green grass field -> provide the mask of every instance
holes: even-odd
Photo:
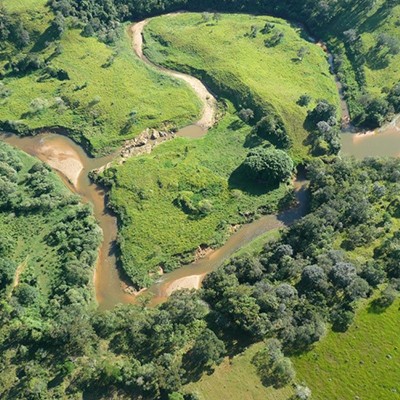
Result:
[[[353,324],[346,333],[331,333],[310,352],[293,360],[299,377],[304,380],[313,392],[313,399],[320,400],[330,399],[334,400],[359,398],[363,400],[390,399],[400,399],[400,389],[398,375],[400,364],[400,338],[398,334],[398,328],[400,321],[400,315],[399,311],[400,301],[398,300],[382,314],[371,312],[368,303],[361,307]]]
[[[201,105],[193,91],[185,84],[157,72],[136,58],[131,47],[131,39],[128,34],[128,25],[124,26],[119,30],[120,36],[115,46],[107,46],[96,39],[83,37],[78,29],[67,28],[60,41],[61,55],[55,55],[56,43],[52,42],[46,47],[42,44],[50,39],[46,30],[53,15],[43,7],[43,2],[36,2],[29,11],[24,10],[22,2],[18,6],[12,2],[5,1],[5,6],[14,12],[21,12],[25,19],[30,20],[25,26],[31,30],[33,42],[29,49],[42,60],[47,60],[52,68],[66,70],[70,79],[61,81],[45,75],[43,70],[18,76],[6,74],[2,82],[12,92],[9,97],[1,101],[0,114],[0,121],[21,121],[32,129],[44,127],[61,126],[75,131],[75,137],[78,141],[82,135],[89,143],[87,147],[94,154],[105,153],[118,146],[125,140],[135,136],[147,127],[164,127],[171,128],[185,126],[196,120],[200,113]],[[0,55],[0,70],[9,55],[15,50],[8,47]],[[42,110],[36,111],[32,109],[31,102],[39,97],[45,105]],[[127,123],[131,112],[135,115],[133,121]]]
[[[303,39],[302,30],[281,19],[237,14],[224,14],[218,23],[204,21],[201,14],[186,13],[181,15],[165,16],[152,19],[145,30],[146,54],[153,61],[171,68],[193,72],[200,76],[210,77],[222,87],[228,88],[240,102],[245,102],[248,96],[260,98],[262,103],[272,106],[283,119],[294,142],[293,155],[297,158],[302,158],[308,153],[304,145],[307,133],[302,126],[308,109],[295,104],[301,95],[309,94],[314,100],[324,98],[335,104],[339,101],[336,87],[323,51],[317,46]],[[263,42],[279,31],[285,34],[283,41],[274,47],[266,47]],[[264,34],[259,31],[255,38],[249,37],[252,27],[261,30],[267,21],[276,25],[270,34]],[[298,59],[298,50],[303,47],[307,50],[302,63]]]
[[[198,381],[190,384],[185,387],[186,391],[198,394],[201,400],[218,400],[222,399],[247,400],[288,400],[293,393],[293,389],[289,386],[281,389],[267,388],[263,385],[257,375],[255,367],[250,363],[256,352],[261,348],[262,344],[257,344],[252,346],[242,353],[230,359],[226,358],[221,365],[217,366],[213,375],[205,375]]]
[[[287,191],[286,187],[272,190],[258,186],[248,186],[235,176],[234,172],[244,160],[249,150],[244,144],[250,131],[248,126],[240,123],[237,118],[228,114],[220,124],[203,138],[198,140],[177,138],[156,148],[151,155],[130,159],[123,165],[111,171],[106,172],[106,177],[112,175],[111,203],[118,211],[122,219],[122,227],[120,231],[120,240],[123,266],[135,283],[141,286],[149,283],[148,271],[156,271],[159,264],[170,270],[178,266],[177,260],[190,261],[199,245],[221,245],[226,239],[231,224],[245,222],[244,214],[254,214],[261,206],[271,210],[276,209],[277,203]],[[194,215],[178,205],[176,200],[185,196],[189,199],[193,206],[201,208],[205,201],[210,209],[203,215]],[[236,124],[243,125],[240,129],[234,128]]]
[[[356,316],[354,323],[346,333],[338,333],[330,332],[313,350],[300,356],[291,358],[294,363],[297,375],[296,381],[309,387],[312,391],[312,399],[319,400],[328,400],[360,399],[364,400],[389,399],[400,399],[400,387],[398,381],[398,372],[400,365],[400,342],[398,331],[400,320],[399,306],[400,300],[398,300],[381,314],[374,313],[369,308],[371,300],[362,304]],[[257,344],[230,360],[226,359],[215,371],[212,375],[205,375],[199,381],[186,386],[186,390],[200,394],[201,399],[217,400],[224,397],[233,399],[270,400],[288,400],[292,394],[292,388],[288,387],[278,390],[263,387],[251,363],[251,359],[261,344]]]
[[[383,33],[396,38],[400,43],[400,31],[399,27],[400,19],[400,5],[393,8],[389,14],[387,10],[382,8],[378,8],[375,14],[370,17],[361,25],[360,30],[363,43],[363,52],[366,56],[367,62],[365,66],[365,71],[367,83],[367,89],[372,93],[376,95],[382,95],[383,88],[391,88],[400,81],[400,70],[399,66],[400,60],[400,54],[387,57],[386,61],[381,61],[374,55],[373,48],[375,46],[378,35]],[[378,1],[378,6],[382,7],[383,3]]]

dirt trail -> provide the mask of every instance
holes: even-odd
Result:
[[[132,42],[133,49],[136,55],[147,64],[170,76],[184,81],[189,84],[203,103],[203,110],[201,118],[196,124],[205,130],[210,128],[216,123],[217,103],[215,98],[200,80],[192,76],[182,73],[170,70],[153,64],[143,53],[143,31],[149,20],[145,20],[131,26]]]
[[[16,270],[12,287],[13,290],[18,286],[20,281],[20,277],[27,265],[28,259],[28,257],[26,257],[26,259],[18,266]]]

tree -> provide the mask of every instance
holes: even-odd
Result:
[[[202,19],[204,23],[208,23],[210,22],[212,18],[212,14],[208,12],[203,12],[202,15]]]
[[[332,311],[330,316],[330,320],[332,324],[333,328],[334,331],[339,332],[345,332],[353,322],[354,318],[354,311],[351,309],[347,309],[339,306]]]
[[[203,367],[210,367],[221,362],[222,358],[226,351],[224,343],[219,339],[217,337],[214,332],[209,329],[205,329],[196,339],[194,346],[190,352],[190,356],[193,362],[202,366]]]
[[[295,389],[295,393],[292,399],[290,400],[309,400],[311,397],[312,392],[311,391],[307,386],[297,385],[296,385]]]
[[[395,112],[400,112],[400,83],[397,83],[390,91],[388,95],[388,99],[387,99],[389,103],[394,109]]]
[[[393,304],[397,296],[397,292],[393,286],[392,285],[388,285],[384,290],[381,295],[376,301],[376,305],[377,305],[382,308],[386,308]]]
[[[38,297],[38,292],[36,288],[32,286],[25,283],[22,283],[18,285],[14,291],[14,295],[18,298],[18,300],[22,305],[26,306],[30,306],[35,302]]]
[[[400,53],[400,42],[396,37],[392,36],[389,35],[385,33],[382,33],[378,35],[376,46],[378,50],[380,50],[385,49],[389,55],[396,55]]]
[[[308,48],[308,47],[303,46],[298,50],[297,55],[299,61],[302,62],[305,56],[309,54],[310,52]]]
[[[30,42],[30,37],[29,33],[25,28],[22,22],[19,22],[14,28],[15,41],[18,47],[22,48],[28,46]]]
[[[274,47],[281,43],[283,40],[285,36],[285,35],[282,31],[278,31],[274,33],[273,36],[267,39],[266,39],[264,43],[266,47]]]
[[[250,179],[262,181],[271,184],[278,184],[287,180],[291,177],[294,166],[292,159],[284,151],[271,148],[267,149],[259,147],[251,151],[244,162],[243,166],[247,174]]]
[[[264,26],[262,30],[261,29],[261,33],[266,34],[267,34],[271,33],[275,26],[275,24],[268,22],[264,25]]]
[[[222,17],[223,16],[219,13],[214,13],[213,16],[213,21],[214,19],[215,23],[219,23],[217,22],[221,21]]]
[[[295,377],[295,372],[292,364],[290,360],[284,356],[280,342],[275,339],[271,339],[264,348],[257,352],[253,358],[252,362],[257,369],[257,372],[262,381],[265,386],[270,386],[272,385],[277,388],[283,387],[293,381]]]
[[[51,26],[55,34],[55,39],[56,39],[60,38],[64,31],[65,27],[65,19],[61,12],[57,12],[55,17],[53,21],[52,22]]]
[[[381,283],[383,282],[386,276],[385,271],[381,268],[379,264],[375,262],[368,262],[364,267],[361,272],[360,276],[366,280],[372,287],[376,287]]]
[[[319,100],[317,104],[313,110],[308,112],[308,118],[315,127],[320,121],[324,121],[328,123],[334,119],[336,118],[337,111],[335,106],[329,103],[328,101],[324,100]]]
[[[261,119],[257,124],[255,128],[255,131],[259,136],[264,138],[271,142],[275,147],[286,149],[291,146],[291,141],[288,135],[283,122],[275,113],[270,113]]]
[[[247,123],[254,118],[254,114],[253,110],[249,109],[244,109],[242,108],[239,112],[238,114],[239,118],[243,120],[243,121]]]
[[[360,103],[364,108],[364,114],[361,118],[364,124],[369,127],[374,128],[380,126],[382,126],[385,121],[390,110],[388,101],[386,99],[373,97],[369,95],[365,95],[360,98]]]
[[[311,96],[307,94],[302,94],[304,95],[301,95],[297,102],[297,104],[303,107],[308,106],[310,103],[312,99],[312,97]]]
[[[302,293],[308,294],[310,292],[320,292],[326,294],[329,288],[329,285],[326,273],[322,268],[317,265],[312,265],[304,268],[302,272],[301,279],[299,283],[299,287]]]
[[[0,290],[4,289],[7,286],[12,283],[16,269],[16,265],[12,260],[1,258],[0,261]]]
[[[353,264],[344,262],[340,262],[333,266],[329,274],[331,280],[334,285],[340,288],[344,288],[348,286],[355,280],[356,276],[356,270]]]
[[[371,289],[367,281],[362,278],[358,276],[354,278],[354,279],[346,288],[345,292],[349,299],[352,301],[356,300],[360,298],[365,298],[369,296],[371,292]]]
[[[36,98],[31,101],[30,106],[32,113],[40,113],[45,110],[49,107],[49,104],[47,100],[42,98]]]

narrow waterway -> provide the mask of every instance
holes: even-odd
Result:
[[[137,301],[137,296],[131,294],[127,283],[118,271],[116,254],[117,220],[106,207],[106,194],[102,188],[90,181],[88,174],[92,169],[96,169],[114,160],[116,153],[107,157],[94,159],[89,157],[80,146],[67,137],[53,133],[45,133],[30,137],[19,137],[15,135],[0,134],[0,139],[34,156],[47,163],[58,172],[70,189],[81,196],[84,201],[93,204],[94,214],[103,231],[104,239],[99,251],[98,261],[95,269],[94,280],[97,300],[100,308],[108,309],[120,303],[133,303]],[[214,270],[239,249],[266,232],[289,225],[305,214],[308,203],[307,198],[306,181],[297,180],[295,186],[298,206],[277,215],[268,215],[242,227],[230,237],[224,246],[210,252],[204,257],[171,273],[161,276],[155,284],[145,291],[152,299],[150,304],[157,304],[163,301],[175,290],[188,287],[199,287],[206,274]],[[400,116],[379,131],[362,134],[342,133],[342,153],[360,158],[368,156],[400,156]],[[157,68],[170,75],[188,82],[196,92],[204,105],[202,116],[198,122],[179,131],[176,135],[191,138],[198,138],[204,135],[206,131],[215,121],[216,101],[201,82],[190,76],[155,66]],[[144,57],[142,49],[143,44],[142,33],[146,21],[132,26],[133,45],[135,52],[145,63],[152,64]],[[348,120],[349,114],[340,83],[336,81],[341,98],[344,123]],[[333,59],[326,48],[331,68],[333,68]]]
[[[84,202],[92,203],[95,216],[103,232],[103,241],[99,249],[99,254],[94,276],[94,281],[97,301],[101,307],[109,308],[121,302],[128,302],[130,297],[123,291],[126,286],[116,267],[117,262],[116,255],[117,221],[115,216],[107,209],[104,189],[90,181],[88,174],[91,170],[99,167],[109,162],[114,158],[115,154],[101,158],[90,158],[81,147],[66,136],[52,133],[43,133],[35,136],[21,137],[11,134],[1,134],[0,139],[13,146],[18,148],[48,164],[57,171],[69,188],[80,196]]]

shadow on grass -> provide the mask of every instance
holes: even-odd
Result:
[[[375,314],[381,314],[385,312],[389,308],[391,304],[383,304],[382,300],[379,298],[374,300],[369,304],[369,305],[367,309],[368,313]]]
[[[368,67],[372,70],[379,70],[384,69],[388,67],[390,63],[390,59],[388,54],[382,54],[382,53],[379,48],[373,47],[368,52],[366,58]]]
[[[40,52],[47,48],[50,43],[57,39],[57,33],[54,27],[53,26],[49,26],[39,37],[36,41],[34,45],[31,50],[31,52],[36,53]]]
[[[244,166],[240,165],[235,171],[233,171],[228,180],[229,187],[232,191],[232,189],[238,189],[252,195],[257,196],[263,195],[274,190],[280,186],[277,184],[272,184],[267,182],[261,181],[256,181],[251,179],[246,172]]]

